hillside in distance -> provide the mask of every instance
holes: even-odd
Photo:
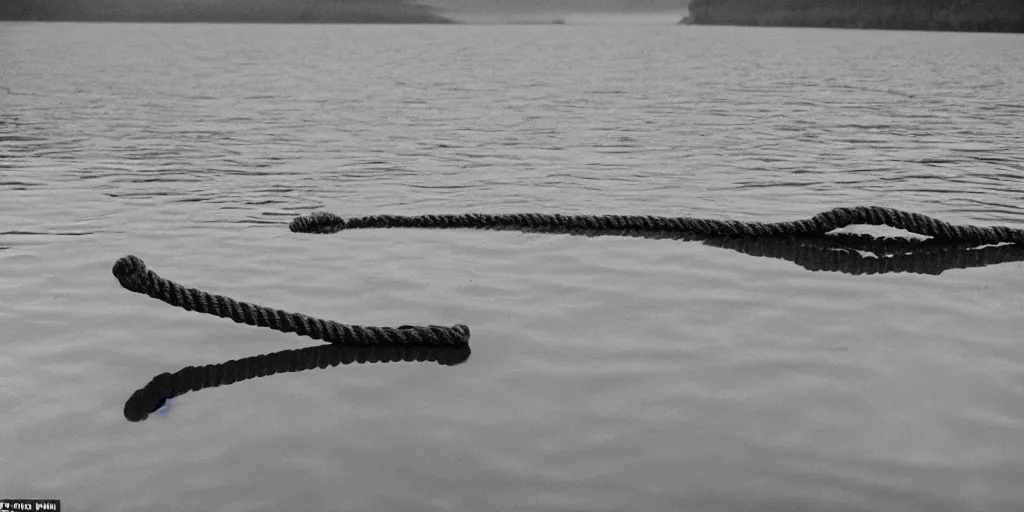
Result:
[[[681,22],[685,24],[710,25],[782,26],[915,30],[976,31],[983,32],[1024,32],[1024,0],[689,0],[689,15]]]
[[[0,20],[68,21],[155,22],[223,22],[240,23],[255,22],[306,23],[451,23],[451,20],[441,15],[436,8],[406,0],[3,0],[0,4]]]

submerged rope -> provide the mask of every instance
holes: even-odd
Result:
[[[907,273],[937,275],[949,269],[980,267],[1001,263],[1024,261],[1024,246],[1012,244],[975,248],[961,245],[941,246],[929,246],[927,242],[920,244],[909,243],[905,246],[906,252],[896,250],[897,246],[889,242],[885,251],[876,251],[873,256],[863,255],[854,248],[824,247],[815,239],[753,239],[722,237],[704,241],[706,245],[728,249],[752,256],[788,260],[810,271],[838,272],[855,275],[868,275],[894,273]]]
[[[423,228],[446,229],[464,228],[485,229],[625,230],[659,232],[678,232],[709,236],[759,237],[820,236],[839,228],[857,224],[884,225],[931,237],[938,241],[982,244],[1009,243],[1024,243],[1024,229],[995,226],[954,225],[925,215],[879,206],[841,207],[820,213],[808,219],[780,222],[751,222],[694,218],[633,215],[573,215],[530,213],[492,214],[442,214],[413,216],[379,215],[345,219],[329,212],[319,212],[295,218],[290,224],[290,230],[299,233],[333,233],[348,229],[381,228]]]
[[[170,281],[147,269],[145,263],[136,256],[129,255],[119,259],[113,266],[112,272],[124,288],[137,293],[143,294],[184,309],[231,319],[237,323],[263,327],[338,344],[369,345],[404,345],[459,346],[468,344],[470,333],[468,326],[460,324],[450,327],[432,325],[426,326],[376,327],[340,324],[336,322],[239,301],[220,295],[215,295]]]
[[[836,233],[819,236],[797,237],[749,237],[703,236],[690,233],[631,230],[578,230],[553,228],[537,229],[520,228],[514,230],[532,233],[562,234],[591,237],[609,236],[696,241],[708,246],[736,251],[751,256],[787,260],[811,271],[837,272],[854,275],[865,275],[899,273],[938,275],[950,269],[981,267],[1003,263],[1024,261],[1024,244],[981,245],[977,244],[896,237],[876,237],[866,234]]]
[[[131,395],[124,407],[124,416],[130,422],[140,422],[164,405],[166,401],[189,392],[287,372],[297,372],[358,363],[384,363],[404,361],[435,362],[443,366],[454,366],[468,359],[470,352],[468,345],[447,347],[402,345],[398,346],[373,346],[357,347],[326,344],[319,346],[288,350],[203,366],[188,366],[174,373],[162,373]]]

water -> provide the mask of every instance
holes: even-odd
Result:
[[[810,272],[793,263],[685,241],[466,231],[367,230],[320,236],[292,234],[286,223],[319,208],[346,216],[382,213],[490,212],[637,213],[759,220],[795,220],[838,205],[878,204],[916,211],[954,222],[1024,227],[1024,45],[1020,36],[966,34],[651,26],[474,26],[452,27],[0,24],[0,389],[0,496],[61,498],[73,510],[381,510],[1004,511],[1024,508],[1024,327],[1021,262],[928,274]],[[359,324],[467,323],[473,331],[471,359],[451,368],[428,363],[367,364],[280,375],[184,395],[142,423],[128,423],[121,412],[128,396],[159,373],[313,344],[311,340],[183,311],[122,289],[109,271],[116,258],[134,253],[165,278],[244,300]]]

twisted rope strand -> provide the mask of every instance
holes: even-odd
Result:
[[[820,236],[839,228],[857,224],[884,225],[931,237],[937,241],[985,244],[1004,243],[1024,243],[1024,229],[996,226],[955,225],[925,215],[879,206],[862,206],[858,207],[841,207],[820,213],[808,219],[779,222],[750,222],[682,217],[666,217],[642,215],[573,215],[530,213],[492,214],[434,214],[415,216],[377,215],[345,219],[329,212],[317,212],[293,219],[289,226],[291,231],[299,233],[333,233],[348,229],[383,228],[419,228],[452,229],[458,228],[543,230],[557,228],[563,230],[622,230],[691,233],[706,236],[778,237],[783,236]]]
[[[125,418],[132,422],[142,421],[162,406],[166,401],[189,392],[287,372],[297,372],[357,363],[422,362],[435,362],[443,366],[454,366],[468,359],[470,352],[469,345],[446,347],[407,345],[397,346],[342,346],[325,344],[319,346],[288,350],[203,366],[188,366],[174,373],[162,373],[131,395],[125,404],[124,411]]]
[[[113,266],[112,272],[124,288],[184,309],[231,319],[237,323],[263,327],[338,344],[363,345],[413,345],[444,346],[467,345],[470,334],[469,328],[461,323],[451,327],[432,325],[426,326],[376,327],[340,324],[336,322],[239,301],[181,285],[161,277],[147,268],[141,259],[131,254],[119,259]]]

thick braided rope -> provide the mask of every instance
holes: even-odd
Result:
[[[174,373],[162,373],[131,395],[124,407],[125,418],[132,422],[142,421],[159,408],[168,400],[192,391],[221,386],[280,373],[304,371],[357,363],[382,363],[406,361],[435,362],[443,366],[452,366],[464,362],[470,355],[469,346],[444,347],[403,345],[399,346],[371,346],[359,347],[325,344],[318,346],[287,350],[209,365],[185,367]]]
[[[750,222],[694,218],[627,215],[573,215],[530,213],[498,214],[446,214],[411,216],[379,215],[346,219],[327,212],[318,212],[296,218],[290,223],[290,231],[304,233],[332,233],[348,229],[379,228],[430,228],[445,229],[464,228],[487,229],[517,228],[534,229],[556,228],[578,230],[608,229],[671,232],[685,232],[708,236],[725,236],[766,237],[823,235],[835,229],[857,224],[884,225],[908,231],[943,241],[988,244],[1007,242],[1024,244],[1024,229],[995,226],[954,225],[925,215],[879,206],[841,207],[820,213],[809,219],[781,222]]]
[[[230,298],[183,286],[163,278],[147,268],[140,258],[131,255],[120,258],[113,266],[113,273],[123,287],[133,292],[140,293],[184,309],[212,315],[253,326],[263,327],[338,344],[369,345],[413,345],[446,346],[467,345],[470,334],[469,328],[461,324],[450,327],[432,325],[426,326],[376,327],[340,324],[336,322],[234,300]]]

